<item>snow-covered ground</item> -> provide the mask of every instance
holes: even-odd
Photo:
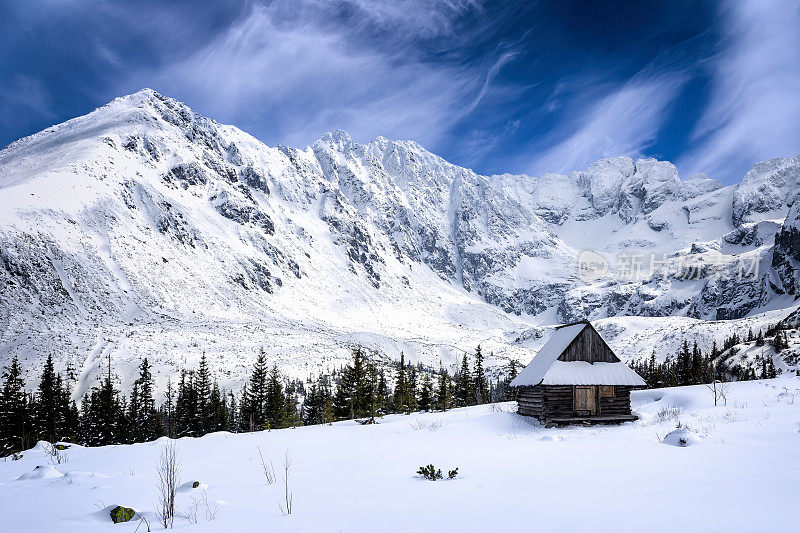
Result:
[[[800,377],[784,376],[778,379],[730,384],[726,404],[714,407],[710,391],[701,386],[635,392],[632,403],[641,420],[620,426],[547,428],[514,413],[514,403],[459,409],[448,412],[385,417],[378,425],[360,426],[354,422],[238,435],[222,433],[177,440],[181,463],[180,483],[202,482],[198,489],[186,489],[178,495],[178,509],[184,513],[205,495],[216,516],[210,521],[202,503],[195,523],[177,518],[174,529],[185,531],[547,531],[619,531],[798,532],[800,516]],[[152,443],[87,449],[74,446],[64,452],[69,461],[54,465],[40,446],[24,453],[21,460],[0,462],[0,517],[5,531],[134,531],[137,521],[114,526],[108,518],[107,506],[119,504],[134,507],[157,531],[155,465],[166,438]],[[291,456],[289,483],[295,505],[291,516],[284,516],[278,507],[284,491],[281,466],[286,452]],[[415,475],[417,468],[430,462],[443,470],[459,467],[456,480],[426,481]],[[257,448],[275,464],[277,483],[266,484]],[[668,437],[679,423],[683,429]]]

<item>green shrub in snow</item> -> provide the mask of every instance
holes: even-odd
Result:
[[[114,524],[118,523],[127,522],[132,519],[135,513],[133,509],[125,507],[120,506],[116,506],[110,511],[110,516]]]

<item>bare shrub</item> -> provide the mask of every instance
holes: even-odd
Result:
[[[218,505],[210,503],[206,492],[207,491],[203,490],[200,497],[191,496],[191,504],[185,512],[179,514],[179,517],[187,521],[192,524],[198,523],[201,510],[207,522],[215,519],[219,509]]]
[[[138,532],[139,528],[142,524],[143,522],[146,526],[146,531],[151,533],[151,529],[149,521],[143,516],[141,516],[140,520],[134,533]]]
[[[175,513],[175,503],[178,484],[178,479],[180,471],[180,465],[176,443],[171,441],[162,448],[157,466],[157,486],[159,493],[159,499],[157,507],[157,513],[164,528],[172,528],[174,523]]]
[[[444,425],[444,421],[442,419],[432,420],[429,421],[422,418],[418,418],[409,422],[409,427],[414,430],[418,430],[427,429],[431,431],[435,431],[439,429]]]
[[[664,422],[671,421],[679,422],[679,418],[683,410],[679,406],[671,405],[664,405],[656,415],[657,422]]]
[[[66,448],[62,445],[52,444],[48,442],[44,444],[44,450],[49,459],[52,464],[61,464],[65,463],[69,461],[68,455],[62,451]]]
[[[289,486],[289,475],[292,462],[288,449],[286,450],[284,458],[283,466],[284,494],[283,502],[279,502],[279,506],[283,515],[291,515],[293,507],[293,495],[290,491]]]
[[[268,465],[264,458],[260,447],[261,446],[257,447],[261,465],[268,485],[274,484],[276,480],[276,476],[274,467],[271,458]]]
[[[712,393],[714,401],[714,406],[718,405],[719,401],[723,401],[724,405],[727,405],[727,392],[729,391],[730,383],[719,381],[713,378],[712,383],[705,385]]]

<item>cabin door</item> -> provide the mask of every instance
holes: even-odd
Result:
[[[575,410],[580,414],[597,415],[597,392],[595,386],[575,386]]]

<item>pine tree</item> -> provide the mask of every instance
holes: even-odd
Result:
[[[216,423],[213,421],[214,413],[214,407],[210,406],[212,387],[212,380],[205,353],[203,352],[201,357],[194,384],[196,393],[197,425],[196,432],[201,435],[206,433],[212,431],[211,427]]]
[[[228,394],[228,399],[227,406],[228,410],[227,425],[226,430],[233,433],[240,431],[239,409],[234,392],[231,390]]]
[[[301,409],[301,420],[304,425],[312,425],[321,423],[322,416],[321,415],[322,410],[321,401],[321,397],[319,389],[316,383],[313,383],[310,388]]]
[[[769,356],[767,361],[766,376],[768,379],[777,378],[777,371],[772,356]]]
[[[284,412],[282,418],[282,427],[296,427],[302,424],[301,423],[300,414],[298,408],[298,401],[296,393],[287,389],[287,393],[285,395],[285,399]]]
[[[393,411],[400,413],[404,411],[406,403],[407,391],[407,387],[405,371],[405,361],[403,352],[401,352],[401,357],[395,384],[393,407]]]
[[[0,455],[7,455],[30,447],[32,443],[32,429],[30,423],[30,405],[25,390],[17,355],[12,358],[11,364],[2,374],[3,383],[0,392]]]
[[[163,432],[166,436],[172,439],[176,438],[177,436],[175,425],[175,395],[170,378],[168,378],[167,387],[165,393],[165,401],[161,409],[161,417]]]
[[[353,400],[355,417],[360,418],[370,416],[372,397],[372,386],[369,366],[370,365],[361,346],[357,346],[352,353],[353,358],[351,366],[352,379],[354,387],[354,396]]]
[[[456,382],[454,394],[457,406],[460,407],[471,405],[474,398],[472,391],[471,375],[466,354],[465,354],[462,360],[461,367],[455,378]]]
[[[206,433],[221,431],[225,430],[229,427],[228,414],[228,408],[225,401],[225,396],[221,391],[216,380],[212,386],[207,405],[206,406],[206,413],[204,427]]]
[[[677,363],[677,385],[686,385],[691,384],[691,354],[688,343],[685,339],[679,353]]]
[[[386,378],[384,369],[380,368],[378,375],[378,381],[376,395],[377,393],[378,411],[378,415],[382,416],[388,413],[391,405],[391,393]]]
[[[480,345],[476,348],[475,361],[475,371],[473,379],[473,389],[475,404],[482,404],[487,403],[489,398],[487,382],[484,371],[483,364],[483,355]]]
[[[320,391],[322,399],[322,417],[323,423],[328,424],[332,423],[335,420],[333,403],[332,399],[332,395],[329,387],[325,386]]]
[[[59,419],[58,396],[59,392],[57,384],[57,378],[54,369],[52,354],[48,354],[44,367],[37,392],[35,397],[34,416],[38,437],[51,442],[56,442],[59,438],[58,431]]]
[[[268,373],[265,353],[262,347],[254,365],[247,389],[247,404],[245,407],[245,399],[243,396],[242,408],[245,409],[249,420],[247,421],[251,431],[264,429],[268,429],[267,406],[267,387]]]
[[[693,345],[691,363],[691,383],[695,384],[699,384],[703,382],[704,374],[703,356],[696,342],[694,342]]]
[[[433,384],[429,373],[425,373],[423,377],[422,385],[421,387],[418,405],[420,411],[429,411],[432,409],[433,401]]]
[[[416,370],[410,363],[407,370],[408,381],[407,379],[407,389],[405,411],[408,414],[412,412],[416,412],[418,409],[418,401],[417,397],[418,389],[418,378]]]
[[[446,411],[453,406],[453,394],[450,376],[444,368],[440,368],[439,375],[438,385],[437,389],[436,406],[440,411]]]
[[[99,387],[94,387],[88,399],[84,399],[84,403],[88,403],[83,415],[83,420],[81,432],[84,443],[89,446],[98,446],[121,443],[127,434],[125,414],[126,409],[113,382],[109,363],[108,373],[103,379]]]
[[[757,337],[756,340],[756,346],[764,346],[765,344],[765,339],[762,331],[760,329]]]
[[[268,377],[266,391],[265,405],[266,425],[267,429],[284,427],[286,411],[286,398],[283,392],[283,388],[280,374],[276,365],[273,365]]]
[[[176,432],[178,437],[188,436],[195,437],[202,435],[202,422],[198,407],[198,397],[195,382],[195,374],[193,370],[187,371],[181,371],[181,378],[178,387],[175,409]]]
[[[140,419],[139,386],[138,381],[135,381],[132,386],[130,398],[128,405],[128,412],[127,419],[131,422],[128,427],[129,431],[125,438],[125,442],[128,443],[143,442],[140,427]]]
[[[136,383],[139,389],[139,402],[140,406],[139,411],[138,429],[139,442],[146,442],[154,440],[165,434],[156,406],[154,395],[154,384],[148,359],[144,358],[139,368],[139,376]]]

